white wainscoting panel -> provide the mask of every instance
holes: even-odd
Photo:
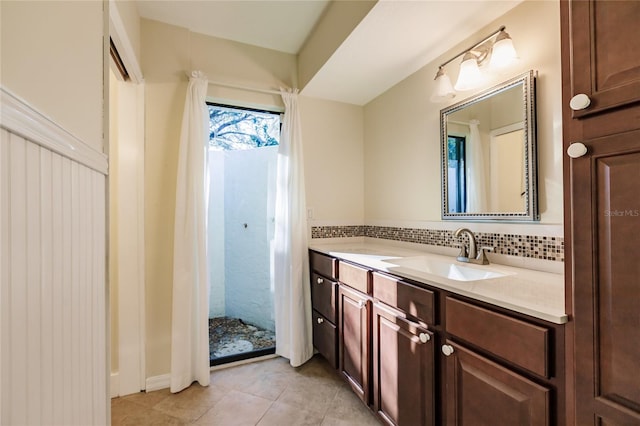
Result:
[[[105,175],[96,170],[95,164],[87,166],[2,127],[0,138],[0,273],[1,282],[0,303],[0,424],[5,425],[96,425],[107,424],[109,417],[107,371],[107,296],[105,282],[106,243],[105,238]]]

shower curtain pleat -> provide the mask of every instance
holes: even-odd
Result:
[[[288,359],[292,366],[299,366],[311,358],[313,354],[310,286],[308,258],[306,208],[300,114],[299,116],[297,89],[286,90],[282,89],[281,93],[285,106],[284,120],[278,155],[274,247],[274,281],[275,295],[274,299],[276,335],[276,353]]]
[[[207,233],[206,172],[206,158],[208,134],[208,114],[205,100],[208,83],[206,77],[200,72],[194,70],[188,85],[181,132],[177,182],[174,239],[173,300],[172,311],[171,375],[171,392],[178,392],[189,386],[194,380],[203,386],[207,386],[210,380],[209,363],[209,338],[208,333],[209,293],[206,245]]]

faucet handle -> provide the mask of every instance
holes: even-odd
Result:
[[[493,252],[495,248],[494,247],[486,246],[481,246],[479,250],[476,258],[479,262],[478,263],[485,265],[489,264],[489,261],[486,255],[487,252]]]
[[[455,248],[456,247],[460,247],[460,253],[459,253],[457,258],[462,261],[464,261],[460,259],[468,259],[468,253],[466,245],[463,243],[454,243]]]

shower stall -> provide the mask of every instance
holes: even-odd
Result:
[[[272,250],[275,221],[275,187],[280,117],[277,113],[233,108],[227,106],[209,105],[211,135],[208,156],[209,173],[208,184],[208,243],[210,298],[209,326],[210,338],[210,359],[212,365],[273,353],[275,348],[275,332],[273,299]]]

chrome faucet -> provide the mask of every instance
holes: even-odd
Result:
[[[493,251],[493,247],[481,247],[477,251],[477,243],[474,234],[467,228],[459,228],[454,232],[454,236],[458,238],[465,233],[469,239],[469,247],[468,252],[464,243],[461,243],[461,250],[457,258],[458,261],[468,263],[480,264],[485,265],[489,264],[489,261],[485,253],[488,252]]]

